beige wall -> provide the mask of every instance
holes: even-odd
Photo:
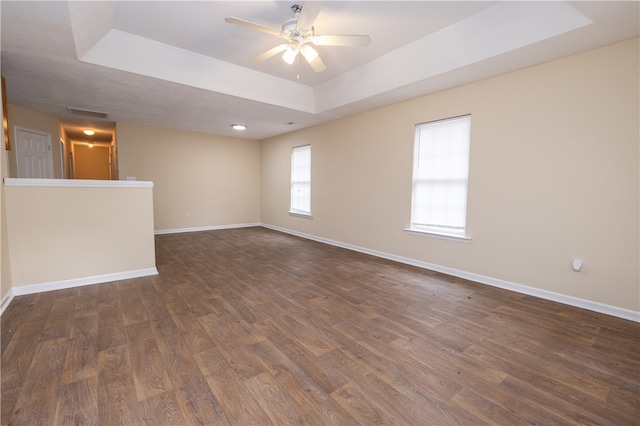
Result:
[[[60,127],[58,119],[54,117],[14,105],[8,104],[8,117],[9,127],[13,145],[15,145],[15,126],[21,127],[46,133],[51,135],[54,178],[62,178],[61,162],[60,155]],[[8,157],[9,163],[9,177],[17,177],[17,160],[15,147],[12,147]]]
[[[29,285],[35,285],[150,269],[155,269],[155,252],[153,228],[152,188],[73,187],[31,186],[5,186],[6,216],[13,288]]]
[[[262,142],[261,217],[265,224],[461,271],[635,311],[640,310],[639,277],[639,95],[638,38],[588,52],[292,133]],[[472,114],[472,127],[467,226],[471,244],[403,233],[410,220],[412,154],[415,124],[465,114]],[[312,219],[288,216],[290,148],[302,144],[312,144]],[[574,272],[569,265],[574,257],[585,259],[582,273]],[[400,239],[394,239],[394,231],[400,231]]]
[[[124,181],[128,177],[154,182],[154,205],[156,230],[163,230],[219,226],[224,225],[256,223],[260,222],[260,146],[258,141],[235,138],[117,123],[117,133],[120,179]]]

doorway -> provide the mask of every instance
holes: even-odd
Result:
[[[18,178],[34,178],[53,179],[53,164],[51,135],[33,130],[15,126],[15,140]]]
[[[108,144],[104,144],[77,142],[73,142],[73,178],[78,179],[111,180],[113,176],[112,167],[112,161],[111,146]]]

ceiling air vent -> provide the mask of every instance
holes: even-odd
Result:
[[[85,116],[99,118],[107,118],[108,114],[106,113],[75,108],[71,107],[67,107],[68,112],[72,114]]]

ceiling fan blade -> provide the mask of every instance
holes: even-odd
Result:
[[[306,60],[315,72],[320,72],[325,70],[326,66],[320,58],[318,52],[309,44],[303,44],[300,49],[299,52]]]
[[[281,31],[277,30],[258,24],[252,22],[237,18],[233,17],[228,17],[224,19],[228,23],[234,24],[246,27],[273,35],[277,36],[281,36]]]
[[[302,6],[302,10],[298,19],[298,27],[304,29],[311,29],[321,9],[323,4],[323,0],[317,0],[309,1],[309,0],[304,2]]]
[[[251,60],[252,63],[258,63],[266,60],[272,57],[285,50],[286,50],[288,45],[286,43],[275,47],[265,52]]]
[[[321,60],[319,56],[314,56],[316,57],[311,60],[306,60],[315,72],[321,72],[327,69],[326,68],[326,67],[322,60]]]
[[[311,39],[312,43],[322,46],[343,46],[364,47],[369,45],[371,41],[370,36],[366,35],[318,35]]]

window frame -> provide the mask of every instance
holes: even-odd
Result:
[[[297,146],[291,148],[290,195],[290,205],[289,214],[291,215],[311,218],[311,156],[311,144],[307,144],[303,145]],[[304,168],[307,173],[302,180],[295,176],[296,166],[296,154],[301,152],[308,152],[308,156],[305,160],[308,166]],[[295,186],[304,185],[306,182],[308,196],[305,195],[306,204],[308,205],[308,210],[306,210],[299,204],[295,202],[294,191]]]
[[[471,114],[457,116],[416,124],[415,129],[413,161],[411,198],[411,215],[409,227],[405,229],[405,232],[416,235],[428,235],[433,237],[465,242],[470,242],[471,238],[468,234],[467,222],[468,204],[469,171],[471,140]],[[447,122],[459,121],[465,119],[466,133],[466,137],[464,141],[466,153],[464,171],[464,177],[448,178],[430,179],[433,183],[431,190],[438,182],[444,185],[458,184],[464,187],[464,196],[462,212],[463,217],[462,222],[463,226],[458,228],[436,223],[431,225],[421,224],[417,223],[416,216],[426,214],[423,212],[418,212],[416,204],[417,193],[416,185],[425,185],[425,178],[419,175],[418,169],[420,158],[420,150],[427,149],[424,144],[429,143],[421,140],[421,131],[428,126],[433,126]],[[460,196],[457,201],[461,201]],[[460,214],[460,210],[456,213]],[[463,169],[458,168],[459,171]]]

